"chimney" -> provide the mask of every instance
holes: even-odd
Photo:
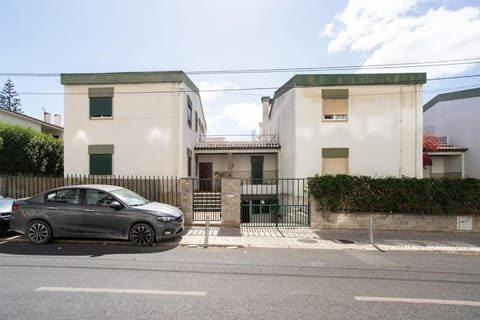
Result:
[[[59,114],[54,114],[54,124],[58,126],[61,126],[62,116]]]
[[[51,123],[51,113],[49,112],[44,112],[44,122]]]
[[[272,100],[269,96],[265,96],[261,98],[262,104],[262,119],[261,132],[263,139],[264,140],[268,140],[268,139],[267,135],[270,134],[269,129],[269,111],[271,106]]]

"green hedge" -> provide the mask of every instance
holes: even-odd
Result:
[[[47,176],[63,176],[63,141],[52,136],[34,131],[33,129],[11,124],[0,122],[0,140],[2,143],[0,150],[0,174],[9,175],[24,175]]]
[[[317,176],[309,179],[309,189],[311,194],[319,203],[323,210],[335,212],[373,212],[396,213],[431,214],[446,215],[459,215],[463,214],[474,215],[480,215],[480,180],[471,178],[465,179],[444,179],[434,178],[426,179],[404,178],[374,178],[362,176],[349,176],[345,175],[327,176]]]

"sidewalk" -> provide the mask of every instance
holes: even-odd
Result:
[[[397,250],[430,251],[463,252],[480,254],[480,234],[474,233],[450,232],[451,233],[438,232],[374,231],[374,245],[369,244],[369,230],[350,230],[340,229],[316,230],[308,228],[245,227],[238,228],[240,229],[211,226],[207,240],[205,226],[193,226],[188,228],[178,243],[183,246],[205,246],[238,247],[283,248],[324,249],[347,249],[388,251]]]

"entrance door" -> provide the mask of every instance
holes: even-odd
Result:
[[[212,168],[213,166],[211,162],[207,163],[203,162],[199,162],[199,177],[200,181],[199,185],[200,191],[212,191],[212,172],[213,172]]]
[[[262,156],[252,156],[251,159],[251,166],[252,184],[262,184],[263,176],[263,167],[264,157]]]

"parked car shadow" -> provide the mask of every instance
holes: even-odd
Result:
[[[0,239],[0,254],[23,255],[63,256],[88,256],[93,257],[117,254],[148,254],[165,252],[176,248],[182,237],[169,240],[168,242],[159,242],[149,247],[134,246],[128,241],[115,240],[89,239],[75,239],[69,238],[55,239],[50,243],[42,245],[36,245],[29,242],[23,237],[11,240]]]

